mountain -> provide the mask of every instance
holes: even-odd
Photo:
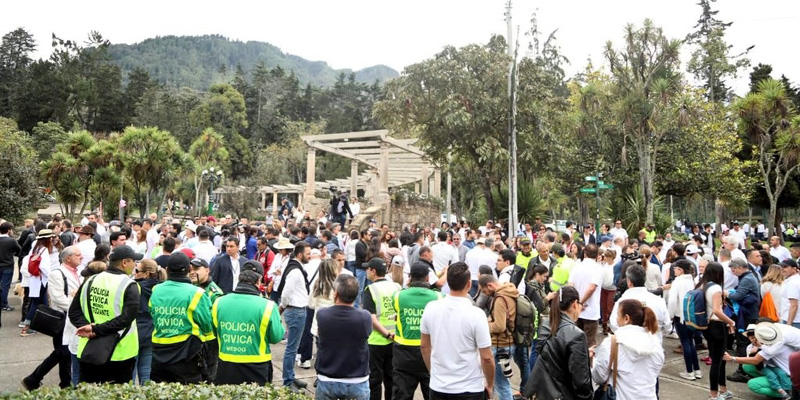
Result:
[[[277,47],[268,43],[255,41],[242,42],[230,40],[220,35],[206,35],[204,36],[161,36],[145,40],[135,44],[112,44],[109,50],[113,60],[122,68],[123,76],[127,80],[128,73],[139,67],[148,71],[151,77],[170,86],[189,87],[205,91],[212,83],[231,80],[239,64],[247,74],[259,63],[263,62],[269,70],[279,66],[284,69],[293,71],[303,86],[307,83],[318,86],[328,86],[333,84],[340,73],[352,73],[350,69],[335,70],[323,61],[312,61],[282,51]],[[386,65],[376,65],[355,72],[357,80],[371,84],[376,80],[382,81],[399,76],[398,72]]]

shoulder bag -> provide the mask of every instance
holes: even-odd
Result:
[[[45,304],[40,304],[37,308],[30,324],[30,328],[36,331],[52,337],[58,337],[62,336],[66,321],[66,313],[55,309]],[[62,270],[56,270],[62,274],[64,281],[64,293],[68,298],[68,285],[66,276]]]
[[[610,375],[603,384],[596,389],[593,398],[595,400],[615,400],[617,397],[616,392],[618,369],[618,344],[615,336],[611,336],[611,347],[609,369],[613,373],[612,385],[609,385],[608,380],[612,376]]]
[[[110,360],[116,346],[122,338],[127,334],[131,327],[130,325],[120,334],[116,332],[105,336],[97,336],[88,340],[81,355],[80,361],[95,365],[104,365]],[[90,323],[94,325],[94,317],[90,301],[87,304]],[[90,279],[84,289],[91,293],[90,289],[93,283],[94,279]]]

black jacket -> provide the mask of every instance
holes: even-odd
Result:
[[[542,264],[540,257],[536,256],[530,261],[528,267],[527,265],[527,270],[525,278],[526,281],[529,281],[533,279],[533,269],[537,266]],[[550,263],[548,269],[551,271],[557,264],[557,260],[553,256],[549,256]]]
[[[539,399],[586,400],[592,399],[593,395],[587,340],[585,335],[567,315],[561,314],[561,320],[555,337],[550,337],[550,327],[545,325],[541,326],[539,340],[536,346],[539,357],[532,373],[524,388],[523,396],[529,398],[536,394]]]
[[[235,286],[238,282],[233,282],[233,268],[231,262],[231,258],[226,252],[213,257],[210,267],[210,275],[212,280],[222,289],[223,293],[227,293],[232,292]],[[245,257],[238,257],[239,268],[240,272],[245,261]]]

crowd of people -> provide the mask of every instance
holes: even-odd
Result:
[[[679,374],[685,380],[704,379],[698,363],[710,363],[709,399],[731,399],[726,381],[747,382],[752,391],[776,398],[800,398],[789,377],[799,377],[800,325],[799,242],[787,249],[776,236],[766,244],[740,233],[738,224],[718,235],[711,226],[693,226],[685,240],[674,240],[670,231],[660,236],[650,224],[631,239],[620,221],[599,228],[568,223],[564,232],[555,232],[537,219],[513,232],[491,221],[474,229],[466,222],[403,226],[396,232],[373,220],[362,230],[343,231],[343,220],[352,215],[346,196],[331,200],[332,216],[323,212],[313,219],[284,200],[280,215],[297,216],[257,222],[210,216],[180,222],[168,217],[106,222],[95,212],[76,224],[56,214],[51,222],[27,221],[18,236],[10,222],[0,222],[0,286],[3,311],[15,311],[8,302],[15,266],[21,279],[20,336],[34,335],[42,313],[50,309],[63,314],[62,325],[53,336],[53,352],[21,382],[28,391],[39,388],[45,375],[57,365],[61,388],[84,382],[163,382],[232,384],[273,382],[271,345],[285,341],[280,384],[297,392],[311,384],[295,377],[295,368],[314,369],[317,399],[412,399],[418,386],[425,399],[539,398],[587,399],[610,384],[620,399],[657,399],[659,375],[664,363],[664,336],[678,337],[686,371]],[[519,374],[519,385],[512,385],[513,361]],[[708,358],[698,359],[700,349],[708,349]]]

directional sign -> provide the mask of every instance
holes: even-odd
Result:
[[[592,194],[597,192],[598,191],[594,188],[581,188],[580,191],[582,193],[592,193]]]
[[[611,184],[605,184],[602,182],[600,182],[598,186],[599,186],[600,189],[612,189],[615,187]]]
[[[585,181],[593,182],[597,180],[597,177],[595,176],[587,176],[583,179],[585,179]]]

